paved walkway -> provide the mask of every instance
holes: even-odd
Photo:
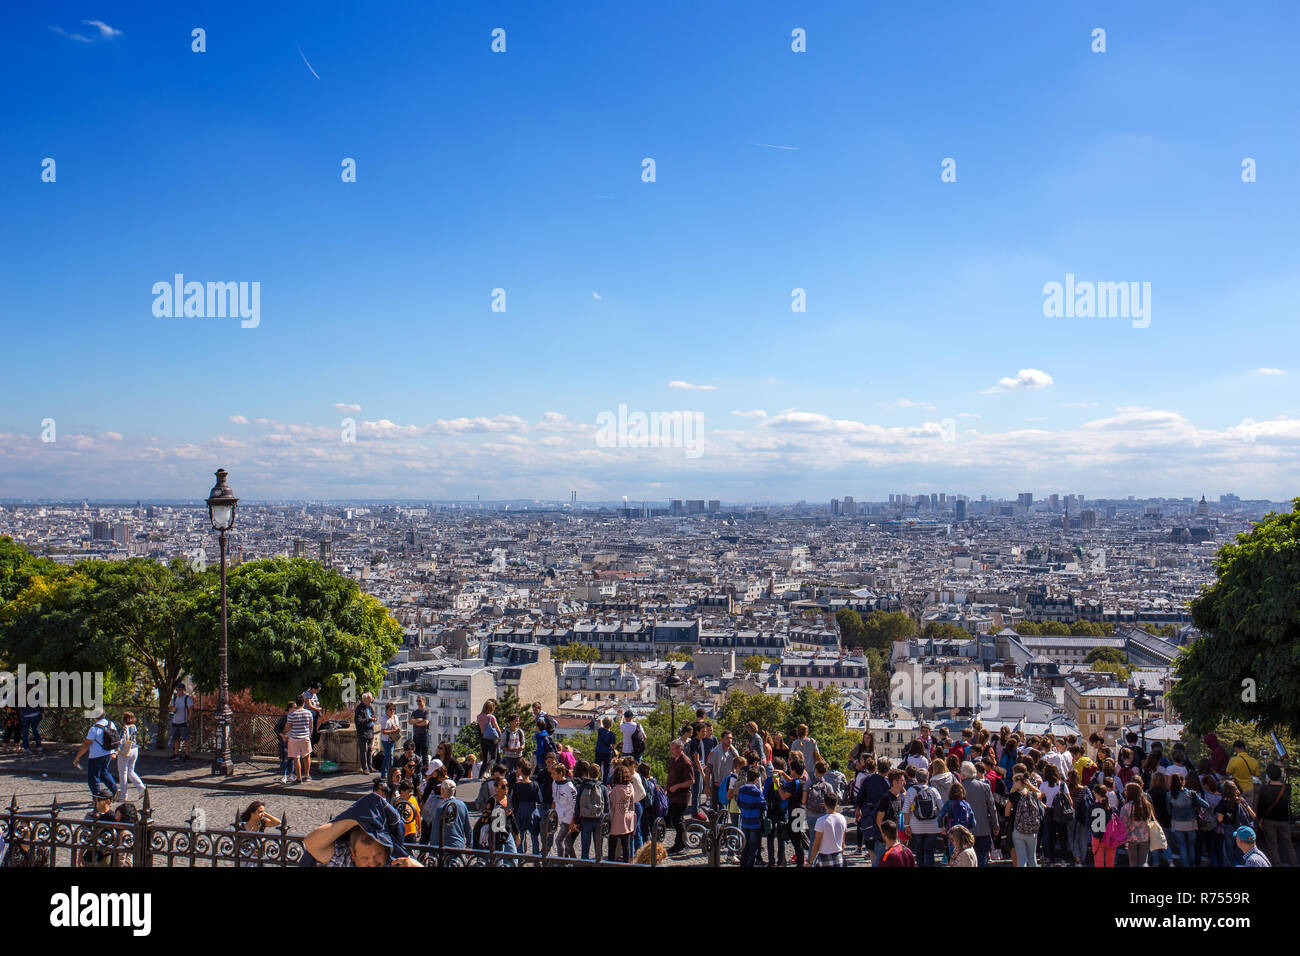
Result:
[[[316,776],[318,769],[313,764],[313,778],[309,783],[281,785],[278,759],[258,757],[235,761],[233,776],[215,776],[211,772],[212,755],[196,754],[187,761],[171,761],[167,751],[150,750],[141,752],[135,770],[147,786],[193,787],[210,790],[263,794],[279,794],[340,800],[351,800],[369,793],[375,774],[336,773]],[[53,743],[45,746],[43,755],[9,754],[0,755],[0,776],[11,774],[62,780],[86,781],[86,760],[82,761],[80,771],[71,763],[78,747],[69,744]]]

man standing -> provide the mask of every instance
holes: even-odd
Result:
[[[319,742],[319,724],[322,712],[318,694],[322,686],[319,680],[313,681],[302,696],[312,718],[312,723],[310,739],[313,745]]]
[[[640,725],[633,720],[633,713],[630,709],[623,712],[623,721],[620,725],[620,731],[622,739],[620,752],[622,756],[641,756],[636,752],[634,738]]]
[[[1243,740],[1236,740],[1233,745],[1234,754],[1227,764],[1227,772],[1236,782],[1241,794],[1241,799],[1248,804],[1254,804],[1254,782],[1260,772],[1260,766],[1259,761],[1249,754],[1246,744]]]
[[[360,703],[354,709],[354,724],[356,732],[360,772],[368,774],[374,772],[372,764],[372,755],[375,723],[378,717],[373,706],[373,695],[367,692],[362,695]]]
[[[717,742],[712,736],[712,728],[706,721],[698,720],[693,727],[693,736],[686,755],[689,759],[693,770],[693,776],[690,797],[691,814],[697,814],[700,808],[701,794],[707,772],[707,762]]]
[[[726,809],[728,803],[719,792],[719,787],[732,771],[735,761],[740,755],[733,745],[733,734],[729,731],[723,731],[719,743],[712,748],[707,758],[705,784],[712,802],[718,809]]]
[[[983,867],[987,865],[993,842],[997,835],[999,827],[996,810],[996,806],[989,783],[980,777],[974,763],[970,761],[964,761],[961,765],[962,785],[966,792],[966,799],[970,806],[974,817],[974,848],[978,866]],[[1057,740],[1058,748],[1064,748],[1064,740]]]
[[[43,750],[40,732],[40,725],[43,714],[43,707],[32,700],[32,695],[30,692],[25,702],[18,710],[21,730],[21,745],[22,749],[32,754],[42,754]],[[29,747],[29,734],[33,745]]]
[[[1266,781],[1260,792],[1256,822],[1269,859],[1278,861],[1279,866],[1296,867],[1296,856],[1291,837],[1290,808],[1291,786],[1282,780],[1282,767],[1271,762],[1266,769]]]
[[[795,729],[795,736],[790,742],[791,753],[796,753],[801,757],[805,770],[812,771],[816,764],[818,752],[816,740],[809,735],[809,727],[805,724],[800,724]]]
[[[170,760],[189,760],[188,748],[190,716],[194,706],[194,698],[189,694],[183,681],[179,681],[175,686],[173,695],[170,702],[170,726],[173,753]]]
[[[73,764],[76,769],[80,770],[80,761],[83,756],[89,755],[87,766],[87,780],[92,799],[96,798],[100,792],[100,784],[104,786],[108,800],[112,800],[117,791],[117,781],[113,776],[109,766],[117,749],[118,732],[116,727],[101,711],[99,716],[90,729],[74,757]]]
[[[685,829],[683,819],[687,807],[690,803],[695,776],[692,761],[686,757],[679,741],[675,740],[670,743],[670,758],[667,770],[667,788],[669,802],[668,823],[675,831],[675,843],[667,852],[671,855],[677,855],[685,851]]]
[[[416,707],[408,716],[408,724],[411,729],[411,739],[414,745],[415,754],[419,758],[420,766],[420,772],[424,773],[427,768],[429,759],[429,729],[430,723],[426,699],[422,696],[416,696]]]

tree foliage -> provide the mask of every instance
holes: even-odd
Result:
[[[1258,722],[1262,730],[1300,730],[1300,500],[1296,498],[1291,512],[1271,513],[1256,526],[1219,550],[1216,560],[1217,580],[1192,602],[1193,619],[1202,636],[1175,661],[1177,680],[1170,692],[1170,702],[1194,735],[1211,731],[1223,721]]]
[[[862,642],[864,646],[888,652],[894,642],[907,640],[915,635],[915,623],[906,613],[899,611],[889,612],[878,610],[868,615],[863,621],[863,637]]]
[[[229,674],[231,687],[248,688],[254,699],[278,703],[297,695],[315,678],[322,682],[322,706],[340,707],[350,679],[355,695],[379,689],[386,664],[401,645],[401,627],[376,598],[362,592],[354,581],[307,559],[271,558],[241,564],[228,575]],[[219,672],[216,635],[219,624],[219,592],[211,587],[199,594],[191,625],[194,679],[202,690],[215,688]]]
[[[577,642],[570,642],[554,648],[551,655],[553,660],[563,662],[574,661],[592,663],[600,660],[600,653],[598,649],[590,645]]]

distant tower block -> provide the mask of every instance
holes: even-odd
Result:
[[[576,507],[578,494],[576,490],[571,490],[570,499],[570,503],[571,507]]]

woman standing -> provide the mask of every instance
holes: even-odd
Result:
[[[1230,780],[1222,784],[1222,797],[1214,813],[1220,826],[1224,866],[1235,867],[1242,863],[1243,855],[1237,845],[1234,832],[1240,826],[1254,824],[1255,814],[1246,801],[1241,798],[1239,789],[1236,783]]]
[[[436,758],[441,761],[447,779],[454,781],[461,779],[463,775],[463,768],[453,755],[451,742],[443,740],[438,746],[436,753]]]
[[[612,770],[612,784],[609,791],[609,809],[610,831],[608,857],[611,862],[621,857],[623,862],[631,862],[631,837],[636,825],[634,789],[631,782],[632,776],[629,766],[621,763]]]
[[[401,735],[401,726],[396,714],[396,707],[394,703],[387,703],[385,710],[385,718],[381,727],[381,742],[382,758],[381,773],[387,782],[389,778],[394,764],[392,757],[394,748]]]
[[[783,736],[780,732],[773,732],[772,737],[772,759],[779,758],[788,763],[790,755],[790,748],[786,743]]]
[[[480,776],[487,772],[488,768],[496,762],[499,741],[502,735],[500,727],[494,715],[497,703],[495,699],[489,698],[484,703],[477,720],[481,741],[480,756]]]
[[[129,799],[132,785],[139,788],[142,798],[146,790],[146,786],[136,772],[135,767],[139,754],[139,745],[138,728],[135,715],[128,711],[123,713],[123,727],[117,756],[118,774],[123,800]]]
[[[1008,817],[1012,830],[1012,843],[1015,855],[1015,865],[1021,867],[1037,867],[1036,858],[1038,835],[1041,828],[1044,812],[1041,792],[1037,789],[1027,773],[1016,773],[1013,779],[1013,788],[1007,807]]]
[[[516,713],[511,715],[508,722],[508,726],[503,735],[502,744],[502,760],[508,771],[515,771],[519,762],[523,756],[525,748],[525,734],[521,724],[520,716]]]
[[[1150,826],[1155,820],[1155,813],[1150,799],[1137,782],[1131,782],[1125,786],[1125,802],[1121,810],[1121,819],[1127,833],[1126,843],[1128,856],[1129,867],[1141,867],[1145,865],[1148,857],[1150,844]]]
[[[864,731],[860,742],[855,745],[850,755],[850,766],[855,772],[859,769],[863,757],[867,755],[874,755],[874,735],[868,731]]]
[[[1183,867],[1195,867],[1200,860],[1197,850],[1198,816],[1201,810],[1208,811],[1208,805],[1201,795],[1189,787],[1185,787],[1183,777],[1174,774],[1169,780],[1169,789],[1166,795],[1166,803],[1171,822],[1168,832],[1178,856],[1178,866]]]

